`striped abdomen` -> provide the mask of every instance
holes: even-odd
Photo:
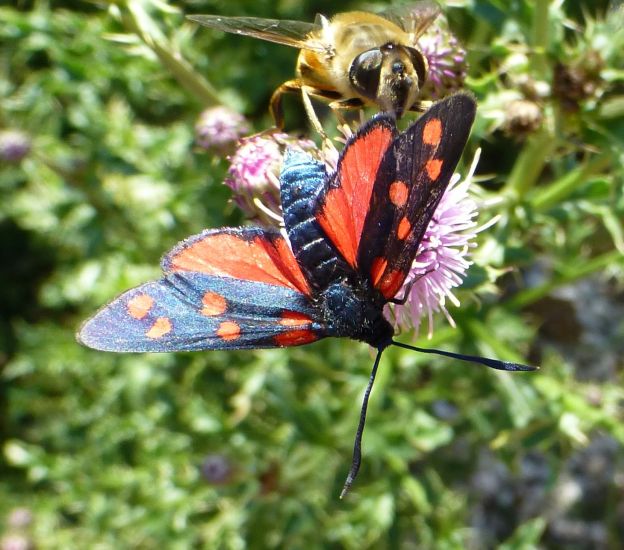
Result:
[[[315,208],[319,195],[324,188],[327,175],[324,164],[317,161],[307,154],[296,150],[288,150],[280,176],[280,188],[283,213],[286,229],[293,253],[311,287],[318,289],[326,288],[344,273],[344,264],[324,234],[315,217]]]

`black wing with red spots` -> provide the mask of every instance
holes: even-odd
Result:
[[[78,334],[78,340],[86,346],[99,350],[121,352],[157,352],[226,349],[245,349],[293,346],[309,343],[326,336],[326,329],[307,293],[309,289],[285,240],[279,233],[255,228],[228,229],[203,232],[180,243],[163,260],[164,278],[144,284],[121,295],[85,323]]]
[[[472,97],[466,94],[456,94],[437,103],[394,140],[383,157],[377,173],[357,255],[358,272],[365,275],[387,300],[392,299],[401,287],[410,268],[425,231],[449,183],[467,141],[476,111],[476,104]]]
[[[358,270],[357,256],[360,245],[366,246],[364,231],[365,220],[370,211],[375,187],[383,160],[397,133],[392,116],[380,115],[363,125],[353,137],[349,139],[339,159],[336,172],[327,180],[315,206],[315,219],[337,252],[354,271]]]

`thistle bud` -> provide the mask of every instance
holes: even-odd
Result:
[[[604,67],[604,61],[598,52],[592,50],[585,53],[580,59],[570,64],[557,63],[554,69],[553,88],[553,94],[560,102],[564,110],[571,112],[578,111],[582,102],[593,97],[597,97],[603,83],[601,72]]]
[[[532,101],[524,99],[517,99],[509,103],[505,110],[505,117],[503,125],[503,131],[508,135],[517,139],[523,139],[528,135],[536,131],[541,126],[543,119],[543,114],[542,110],[538,104]]]
[[[250,128],[246,120],[241,114],[226,107],[220,106],[207,108],[201,113],[195,126],[196,142],[201,148],[223,154],[234,148],[236,141],[250,132]]]
[[[29,136],[22,132],[17,130],[5,130],[0,132],[0,160],[5,162],[18,163],[30,152],[32,144]]]

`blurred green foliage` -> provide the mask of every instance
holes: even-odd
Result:
[[[487,548],[615,548],[624,545],[623,457],[624,245],[624,10],[603,2],[465,0],[450,2],[444,11],[470,55],[468,87],[479,97],[479,115],[465,158],[482,146],[480,198],[485,218],[500,215],[498,224],[484,232],[459,309],[452,309],[457,330],[437,319],[433,341],[420,343],[542,364],[540,373],[513,376],[389,348],[384,355],[370,405],[362,471],[352,494],[343,502],[337,498],[350,461],[353,433],[373,356],[364,344],[328,340],[302,348],[248,352],[116,356],[80,348],[73,338],[78,323],[117,293],[158,275],[158,257],[179,240],[204,228],[241,223],[240,215],[228,204],[229,191],[222,184],[227,162],[194,147],[193,125],[202,108],[219,101],[245,113],[258,131],[270,126],[266,105],[275,86],[292,76],[296,52],[288,48],[197,28],[183,19],[186,12],[312,20],[316,12],[333,13],[335,3],[324,1],[185,1],[170,5],[158,0],[103,2],[57,2],[50,0],[0,6],[0,129],[22,131],[32,139],[32,150],[20,161],[0,160],[0,521],[1,547],[21,535],[40,548]],[[289,126],[301,127],[305,120],[298,98],[287,100]],[[25,506],[34,516],[28,525],[16,525],[12,513]],[[341,11],[364,6],[343,1]]]

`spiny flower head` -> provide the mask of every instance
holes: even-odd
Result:
[[[230,165],[225,182],[233,191],[233,200],[242,211],[251,219],[258,219],[264,223],[275,224],[276,219],[281,219],[281,212],[279,190],[279,176],[283,161],[283,157],[286,147],[291,147],[305,151],[315,151],[316,147],[313,142],[309,140],[293,138],[284,133],[274,132],[251,136],[240,140],[236,152],[229,158]]]
[[[518,140],[522,140],[539,129],[543,121],[544,115],[541,106],[536,102],[526,99],[517,99],[508,103],[505,110],[504,121],[502,128],[506,135],[510,136]]]
[[[444,23],[435,23],[418,41],[419,48],[427,60],[428,64],[428,77],[422,91],[424,97],[441,98],[454,91],[462,88],[467,71],[466,52]]]

